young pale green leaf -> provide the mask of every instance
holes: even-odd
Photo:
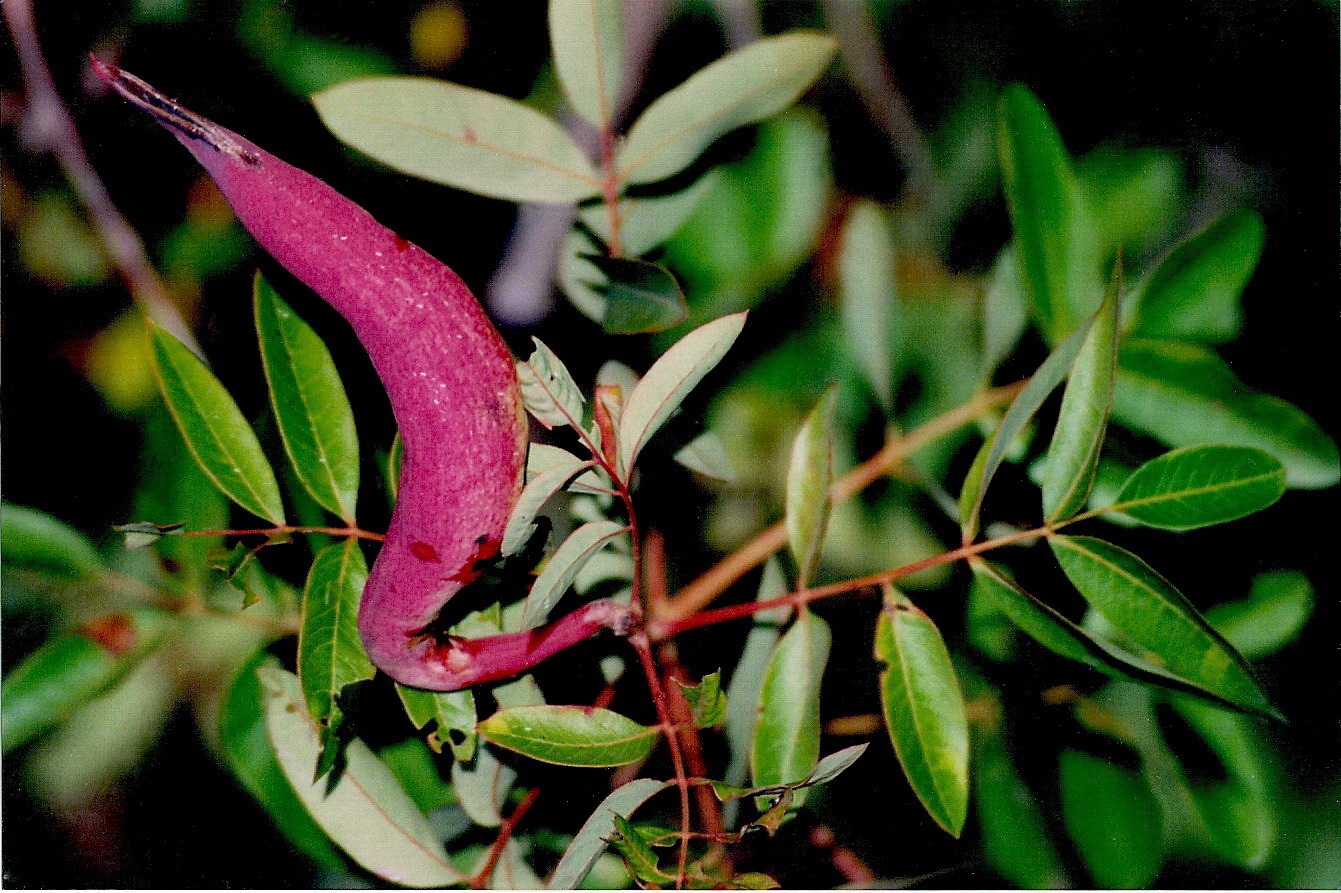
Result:
[[[50,515],[32,508],[6,503],[0,509],[0,556],[6,566],[39,572],[43,574],[74,579],[93,577],[102,572],[103,566],[94,546],[83,534]]]
[[[556,449],[553,463],[528,480],[514,507],[504,531],[500,553],[505,556],[516,554],[528,541],[535,529],[534,520],[545,503],[576,477],[596,464],[594,458],[584,461],[561,449]]]
[[[303,617],[298,646],[298,670],[308,715],[324,728],[338,724],[340,711],[336,698],[346,685],[373,678],[377,670],[364,651],[357,625],[358,604],[367,578],[366,564],[357,540],[352,537],[323,549],[316,557],[308,576],[303,596]]]
[[[1099,757],[1076,750],[1064,750],[1059,757],[1059,780],[1063,816],[1068,831],[1098,887],[1104,889],[1147,888],[1155,878],[1163,861],[1163,837],[1160,805],[1140,772],[1120,766]]]
[[[893,357],[890,346],[891,320],[897,296],[895,292],[895,244],[884,211],[876,204],[865,200],[854,207],[843,230],[839,252],[838,271],[843,328],[848,353],[861,370],[882,405],[888,412],[892,407],[893,385]]]
[[[1121,275],[1118,269],[1070,372],[1053,437],[1048,450],[1041,486],[1045,519],[1050,523],[1072,517],[1084,507],[1093,485],[1112,404],[1118,351],[1119,321],[1118,290]]]
[[[634,763],[646,757],[657,740],[660,731],[639,724],[617,713],[602,708],[547,705],[501,709],[478,725],[480,734],[492,743],[546,763],[582,767],[610,767]]]
[[[743,312],[717,319],[694,330],[679,340],[656,361],[626,400],[619,428],[619,472],[627,478],[638,455],[651,437],[665,422],[690,392],[723,358],[743,329],[747,314]]]
[[[254,432],[224,387],[195,355],[174,337],[156,325],[150,324],[150,334],[154,373],[171,414],[193,458],[218,489],[244,509],[276,525],[284,524],[283,506],[274,473],[264,455]]]
[[[1309,578],[1299,571],[1279,570],[1263,573],[1254,578],[1249,596],[1245,599],[1218,605],[1205,612],[1207,621],[1246,658],[1255,658],[1264,656],[1294,642],[1314,608],[1314,590]]]
[[[1181,339],[1215,343],[1234,339],[1241,328],[1240,294],[1256,266],[1263,247],[1265,232],[1261,218],[1252,210],[1240,209],[1226,213],[1196,235],[1174,248],[1136,290],[1133,334],[1138,337]]]
[[[760,795],[776,796],[787,792],[828,783],[833,780],[853,765],[868,748],[870,744],[862,744],[848,747],[827,756],[820,760],[813,771],[802,781],[789,784],[744,788],[724,782],[715,781],[710,784],[719,800],[726,801]]]
[[[700,434],[674,454],[673,460],[690,470],[715,480],[728,482],[735,479],[735,473],[725,447],[720,438],[714,431],[709,430]]]
[[[583,151],[554,120],[516,101],[495,94],[427,78],[388,77],[346,81],[311,97],[325,125],[342,141],[385,164],[410,175],[484,195],[517,202],[571,203],[600,193],[600,178]]]
[[[669,787],[671,783],[644,778],[625,783],[608,795],[588,818],[566,849],[558,865],[549,879],[549,890],[569,890],[576,889],[606,847],[606,842],[615,830],[615,815],[626,819],[640,806],[658,792]]]
[[[1060,342],[1021,390],[981,449],[962,485],[959,501],[961,527],[965,542],[971,541],[978,533],[982,503],[991,480],[1006,458],[1015,439],[1024,430],[1047,398],[1067,376],[1091,329],[1092,317]]]
[[[1248,390],[1213,352],[1196,345],[1173,342],[1141,341],[1126,345],[1121,355],[1113,411],[1114,419],[1132,428],[1151,435],[1174,447],[1199,445],[1208,443],[1256,447],[1272,454],[1286,466],[1288,487],[1322,489],[1341,481],[1341,466],[1336,443],[1309,417],[1286,401]]]
[[[1180,592],[1136,556],[1103,540],[1087,537],[1054,536],[1048,542],[1067,576],[1088,602],[1127,635],[1154,654],[1162,666],[1243,709],[1268,713],[1272,708],[1241,656],[1215,631]]]
[[[329,350],[313,330],[293,311],[258,273],[254,287],[254,314],[270,398],[286,452],[303,486],[318,504],[352,526],[355,522],[355,510],[359,484],[359,446],[351,407]]]
[[[579,388],[566,367],[552,351],[537,338],[532,337],[535,348],[528,359],[517,363],[518,379],[525,407],[546,429],[567,425],[580,430],[585,400]]]
[[[570,105],[589,122],[599,128],[606,128],[612,125],[620,93],[623,70],[624,30],[623,10],[620,0],[549,0],[548,19],[554,67]]]
[[[761,786],[786,785],[805,780],[816,767],[819,755],[820,733],[820,687],[831,644],[831,635],[827,622],[804,607],[792,626],[781,639],[773,653],[760,695],[758,719],[752,745],[750,766],[754,784]],[[803,792],[797,791],[795,804],[799,807],[805,798]]]
[[[633,334],[663,331],[685,320],[689,311],[684,294],[674,276],[663,266],[632,257],[614,257],[594,253],[583,255],[583,259],[597,269],[601,275],[598,280],[589,284],[605,300],[602,324],[605,331],[612,334]]]
[[[838,392],[837,384],[831,384],[825,391],[805,419],[792,444],[786,481],[785,498],[785,519],[791,550],[798,566],[798,587],[803,588],[808,585],[819,563],[831,508],[829,490],[833,480],[833,428]]]
[[[966,820],[968,797],[968,727],[962,691],[943,639],[931,619],[900,595],[896,604],[886,606],[878,619],[875,642],[875,656],[886,665],[880,680],[883,711],[886,727],[906,777],[929,815],[947,832],[958,838]]]
[[[56,636],[23,659],[4,679],[0,695],[0,751],[7,753],[64,721],[78,708],[114,685],[156,645],[167,626],[166,617],[151,609],[138,609],[132,613],[109,614],[92,621],[79,630]]]
[[[424,729],[430,721],[436,723],[436,735],[440,743],[434,746],[440,749],[442,741],[447,742],[456,761],[469,761],[473,759],[476,747],[477,735],[475,728],[477,720],[474,693],[469,689],[450,692],[436,692],[413,688],[397,683],[396,689],[408,717],[417,729]]]
[[[587,522],[573,532],[553,554],[536,579],[526,599],[521,621],[521,629],[531,629],[542,624],[553,607],[572,583],[577,574],[591,557],[607,542],[627,531],[628,527],[606,520]]]
[[[1232,446],[1202,446],[1176,449],[1142,465],[1126,481],[1111,508],[1149,526],[1173,530],[1186,530],[1228,522],[1267,508],[1283,495],[1286,485],[1286,469],[1274,456],[1257,448]]]
[[[984,854],[990,866],[1019,889],[1064,889],[1069,887],[1062,860],[1051,840],[1037,797],[1019,776],[998,733],[994,731],[975,740],[974,801],[981,828]]]
[[[1013,85],[1004,90],[1000,103],[999,150],[1003,184],[1011,216],[1015,250],[1025,287],[1041,325],[1054,341],[1071,331],[1097,306],[1101,287],[1093,242],[1092,224],[1069,157],[1053,122],[1038,99],[1025,86]]]
[[[299,849],[320,865],[333,870],[347,870],[348,863],[307,811],[286,779],[267,736],[264,705],[264,692],[256,672],[259,667],[274,662],[262,648],[240,668],[225,694],[219,710],[218,726],[220,746],[226,762],[243,785],[265,809],[278,829]]]
[[[989,273],[983,298],[982,329],[982,377],[989,381],[999,364],[1012,352],[1027,328],[1029,320],[1029,300],[1025,293],[1020,266],[1013,243],[1003,247]]]
[[[329,837],[360,865],[388,881],[409,887],[435,887],[462,883],[466,878],[452,865],[434,830],[393,775],[360,739],[352,739],[345,748],[345,764],[335,784],[313,778],[320,748],[320,734],[316,722],[307,714],[298,678],[278,668],[262,667],[258,672],[266,692],[266,718],[269,737],[282,770],[304,806]]]
[[[655,101],[632,126],[615,160],[621,181],[629,185],[663,180],[685,168],[710,144],[723,134],[746,124],[766,118],[792,104],[826,67],[837,49],[834,39],[818,33],[800,31],[757,41],[713,63]]]
[[[474,823],[483,827],[498,827],[503,822],[502,806],[516,778],[516,770],[500,762],[488,747],[482,746],[477,748],[471,761],[454,761],[451,770],[452,786],[462,808]]]
[[[720,672],[714,672],[705,676],[700,683],[693,685],[677,682],[686,701],[690,707],[692,720],[696,728],[710,728],[720,725],[726,721],[728,706],[727,696],[720,688]]]

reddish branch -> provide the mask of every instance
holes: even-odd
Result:
[[[470,879],[469,886],[473,889],[482,889],[488,886],[498,862],[515,829],[538,798],[541,792],[540,788],[536,787],[530,790],[526,796],[503,822],[500,827],[498,835],[491,847],[488,857],[480,872]]]

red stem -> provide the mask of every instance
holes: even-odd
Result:
[[[481,870],[468,882],[471,889],[482,889],[488,886],[501,855],[514,830],[538,798],[541,792],[539,787],[534,787],[503,822],[500,827],[498,835],[491,848],[487,861]]]

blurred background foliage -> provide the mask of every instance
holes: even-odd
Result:
[[[982,379],[977,306],[1013,285],[997,258],[1011,228],[996,169],[995,106],[1002,85],[1023,81],[1040,96],[1059,127],[1101,224],[1098,237],[1136,271],[1229,209],[1251,207],[1266,224],[1261,261],[1243,293],[1241,314],[1208,336],[1241,381],[1298,405],[1330,433],[1340,430],[1336,392],[1336,4],[1323,2],[1043,0],[1007,3],[879,0],[868,6],[896,79],[940,177],[920,185],[837,65],[795,110],[723,139],[693,171],[721,165],[656,257],[680,277],[695,322],[756,307],[731,374],[718,373],[716,397],[698,399],[736,475],[725,485],[674,472],[642,483],[651,523],[667,532],[675,586],[779,516],[787,442],[827,382],[840,381],[840,467],[853,465],[883,442],[882,407],[906,429],[964,401]],[[746,844],[746,855],[790,887],[840,884],[833,839],[886,877],[927,886],[1329,886],[1341,876],[1341,691],[1336,670],[1335,491],[1301,491],[1277,508],[1211,533],[1131,535],[1148,561],[1218,604],[1253,598],[1272,607],[1230,637],[1249,653],[1290,725],[1265,725],[1179,700],[1153,707],[1150,692],[1046,658],[961,668],[972,704],[1012,721],[979,723],[972,830],[954,842],[922,816],[888,750],[812,796],[811,814],[781,830],[781,845]],[[516,207],[400,176],[341,146],[320,124],[306,96],[341,80],[381,73],[436,75],[559,112],[562,99],[548,61],[543,2],[215,0],[37,4],[38,26],[49,62],[97,167],[248,416],[264,415],[247,295],[256,265],[279,280],[188,157],[86,75],[87,52],[110,58],[329,183],[450,264],[482,294],[507,253]],[[208,572],[211,540],[165,540],[159,568],[147,552],[121,552],[111,526],[131,520],[181,521],[202,529],[226,527],[229,510],[185,454],[152,386],[138,316],[54,160],[32,148],[16,60],[7,53],[3,86],[3,487],[6,503],[35,507],[84,532],[119,580],[162,580],[204,599],[235,597]],[[10,886],[300,886],[363,881],[314,829],[288,827],[289,846],[219,761],[213,716],[226,683],[266,634],[201,613],[175,639],[53,734],[5,759],[5,883]],[[872,572],[941,551],[957,534],[928,481],[958,481],[969,459],[967,431],[923,450],[909,479],[889,479],[836,511],[823,564],[826,580]],[[654,97],[752,34],[828,25],[817,2],[669,2],[642,94]],[[117,601],[98,571],[7,561],[3,587],[5,672],[53,633],[96,617]],[[613,339],[545,290],[527,322],[504,333],[517,350],[539,333],[586,383],[607,355],[640,368],[680,330],[646,339]],[[873,210],[896,249],[888,254],[893,318],[883,332],[842,317],[844,222]],[[298,291],[299,308],[337,353],[368,440],[389,445],[393,425],[365,356],[327,307]],[[962,571],[941,568],[906,583],[948,587],[930,609],[947,636],[1003,661],[1021,646],[990,612],[963,614]],[[872,673],[869,652],[837,648],[826,676],[824,706],[836,744],[851,743],[844,717],[879,713],[874,691],[846,680]],[[710,629],[680,651],[694,674],[718,670],[719,652],[739,647],[738,631]],[[876,608],[858,601],[825,609],[837,635],[861,642]],[[862,371],[845,344],[888,337],[891,369]],[[1042,338],[1030,332],[997,380],[1027,375],[1042,354]],[[542,800],[534,821],[586,813],[587,793]],[[1104,727],[1111,716],[1144,718],[1160,730]],[[1148,452],[1133,434],[1116,451]],[[1236,605],[1211,618],[1232,626]]]

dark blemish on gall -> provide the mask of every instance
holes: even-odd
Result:
[[[439,561],[439,557],[435,548],[429,544],[421,541],[417,541],[411,544],[410,549],[411,554],[416,558],[422,561],[433,562]]]

